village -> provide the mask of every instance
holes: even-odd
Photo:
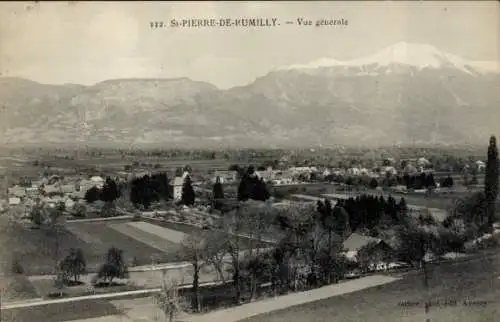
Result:
[[[247,167],[232,164],[225,170],[193,171],[189,165],[171,170],[172,178],[167,184],[168,191],[164,191],[165,198],[157,198],[146,205],[131,200],[132,183],[142,178],[151,178],[162,171],[131,166],[124,166],[129,171],[117,170],[106,173],[70,174],[48,173],[50,168],[40,166],[39,177],[23,177],[17,182],[5,182],[7,199],[2,204],[3,212],[15,217],[19,221],[29,225],[33,220],[32,215],[34,208],[60,209],[66,221],[89,220],[103,218],[126,218],[130,217],[159,219],[200,228],[214,228],[217,218],[236,209],[240,201],[238,188],[247,170],[251,169],[253,176],[264,182],[269,195],[264,201],[273,209],[281,210],[304,205],[315,207],[319,202],[328,201],[333,208],[339,203],[365,196],[394,199],[399,203],[403,199],[409,215],[416,218],[426,215],[441,224],[448,216],[448,211],[427,200],[440,200],[444,196],[460,195],[481,187],[476,177],[484,172],[484,161],[477,160],[473,165],[464,165],[463,172],[452,176],[462,179],[465,173],[471,173],[475,185],[454,184],[451,174],[434,179],[435,172],[431,163],[423,157],[396,162],[392,157],[377,161],[379,165],[369,170],[360,166],[339,168],[319,166],[290,166],[287,157],[281,157],[275,168],[271,166]],[[371,237],[369,231],[361,234],[353,233],[344,242],[345,253],[349,259],[356,260],[357,251],[371,242],[383,239]],[[107,202],[98,196],[92,197],[92,191],[102,191],[109,181],[116,185],[117,195]],[[187,205],[183,201],[183,190],[187,176],[194,191],[193,202]],[[214,185],[223,186],[222,198],[215,196]],[[384,243],[389,244],[394,240],[394,231],[385,238]],[[375,263],[375,267],[393,267],[395,263]]]

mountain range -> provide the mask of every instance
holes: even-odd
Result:
[[[75,84],[53,85],[42,84],[26,79],[11,77],[0,77],[0,142],[12,145],[35,144],[76,144],[124,146],[137,145],[152,145],[186,147],[291,147],[345,145],[442,144],[474,144],[486,142],[490,134],[498,134],[500,119],[500,88],[498,62],[474,62],[439,50],[432,46],[400,42],[369,56],[346,61],[325,58],[303,65],[287,66],[273,70],[248,85],[222,90],[207,82],[194,81],[187,78],[169,79],[111,79],[89,86]]]

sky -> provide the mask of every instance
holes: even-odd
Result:
[[[499,4],[495,1],[420,2],[362,1],[356,2],[251,2],[190,2],[186,3],[174,2],[68,2],[38,3],[32,2],[0,3],[0,72],[2,76],[22,77],[45,83],[59,84],[74,83],[89,85],[112,78],[165,78],[188,77],[194,80],[210,82],[221,88],[245,85],[274,69],[293,64],[304,64],[323,58],[346,60],[368,55],[397,42],[423,43],[470,60],[499,60],[500,41]],[[280,27],[251,28],[245,27],[170,28],[150,29],[150,21],[162,21],[168,25],[172,19],[182,20],[191,18],[201,19],[276,18]],[[300,18],[314,22],[321,19],[347,19],[347,26],[302,26],[285,24],[286,20],[296,21]]]

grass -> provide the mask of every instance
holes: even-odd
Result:
[[[100,243],[93,243],[90,247],[92,248],[91,252],[94,256],[94,267],[103,262],[105,254],[110,247],[114,246],[124,250],[125,261],[130,264],[133,260],[135,265],[146,265],[151,264],[152,257],[159,262],[166,262],[179,261],[176,248],[173,252],[163,252],[122,233],[111,227],[118,223],[115,221],[112,223],[92,222],[76,223],[71,223],[67,225],[77,225],[78,229],[87,235],[94,236],[100,240]],[[90,262],[87,255],[88,267]],[[165,240],[165,244],[169,243]]]
[[[164,252],[168,253],[177,251],[179,248],[179,244],[171,241],[167,238],[153,234],[133,226],[128,223],[121,223],[117,224],[109,224],[109,226],[121,233],[129,236],[147,245]]]
[[[6,276],[0,277],[0,288],[2,291],[2,302],[17,301],[31,299],[40,298],[39,294],[36,289],[29,280],[26,276],[20,275],[13,276]]]
[[[63,258],[70,248],[81,248],[86,256],[88,271],[94,271],[103,262],[108,249],[113,246],[123,249],[125,260],[130,264],[134,261],[134,265],[150,265],[153,256],[159,262],[166,262],[179,261],[176,248],[171,252],[164,252],[142,243],[131,237],[121,233],[110,227],[110,223],[96,222],[73,222],[66,224],[68,229],[60,228],[58,233],[59,237],[59,259]],[[20,263],[26,275],[34,275],[53,274],[56,260],[56,237],[54,233],[46,228],[38,229],[31,229],[15,222],[9,222],[8,227],[2,226],[1,233],[2,252],[6,254],[4,258],[4,265],[6,269],[11,269],[11,263],[16,260]],[[73,232],[80,233],[81,239]]]
[[[4,246],[12,252],[13,260],[17,260],[23,268],[26,275],[37,274],[52,274],[56,259],[56,234],[52,231],[45,228],[39,229],[32,229],[23,226],[17,223],[12,223],[7,232],[8,236],[4,236],[6,245]],[[62,257],[72,247],[81,248],[88,257],[91,262],[93,259],[91,246],[80,240],[70,232],[62,228],[58,230],[59,246],[59,253]]]
[[[108,301],[100,299],[98,300],[88,300],[54,304],[39,306],[2,310],[2,322],[32,322],[36,321],[51,322],[61,322],[73,320],[96,318],[112,315],[117,315],[121,312],[117,308]]]
[[[203,229],[193,226],[180,223],[176,223],[166,222],[158,220],[153,220],[145,217],[143,221],[148,222],[167,228],[180,231],[189,234],[200,234],[203,230]],[[261,242],[259,246],[252,243],[250,238],[242,237],[240,238],[242,250],[247,249],[253,247],[263,248],[272,246],[272,244],[264,242]]]

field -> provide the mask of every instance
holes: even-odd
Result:
[[[130,265],[150,265],[153,259],[156,263],[181,261],[178,252],[180,243],[186,234],[193,233],[199,233],[200,229],[180,224],[165,224],[161,226],[144,222],[129,222],[122,220],[117,220],[106,222],[69,222],[58,231],[59,241],[59,259],[68,252],[69,248],[81,248],[86,256],[88,269],[93,272],[104,260],[107,250],[113,246],[123,249],[126,262]],[[55,233],[47,229],[32,229],[23,226],[18,223],[10,223],[4,246],[11,250],[12,255],[22,266],[26,275],[33,275],[52,274],[56,258],[56,238]]]
[[[149,265],[153,256],[157,262],[168,262],[181,260],[178,256],[178,246],[185,237],[190,234],[199,234],[201,229],[194,226],[178,223],[173,223],[147,219],[142,222],[131,222],[123,219],[104,222],[68,222],[62,227],[58,229],[57,234],[59,241],[59,254],[63,255],[71,248],[80,248],[84,251],[89,269],[95,269],[103,260],[108,249],[113,246],[123,249],[126,261],[130,263],[134,260],[136,265]],[[27,275],[51,274],[53,272],[54,262],[56,258],[56,233],[46,228],[38,229],[32,229],[30,224],[23,225],[12,221],[7,223],[4,219],[2,246],[9,251],[12,257],[20,263]]]
[[[31,299],[40,297],[39,295],[34,287],[26,276],[22,275],[18,275],[14,276],[0,276],[0,288],[2,291],[1,297],[3,302],[16,301]]]
[[[394,321],[417,322],[426,321],[426,317],[431,321],[456,322],[483,321],[498,321],[500,280],[498,276],[500,257],[494,253],[493,257],[455,263],[442,264],[431,268],[429,274],[429,291],[425,290],[422,273],[414,274],[409,274],[399,281],[357,292],[343,295],[258,316],[244,320],[246,322],[296,322],[309,321],[324,322],[343,321],[347,322],[362,321],[379,322]],[[424,303],[429,295],[431,304],[429,315],[425,316]]]
[[[7,322],[37,321],[54,322],[61,322],[78,319],[82,319],[101,318],[106,316],[119,314],[120,312],[115,306],[108,301],[100,299],[98,300],[88,300],[47,305],[16,309],[2,310],[2,321]]]

